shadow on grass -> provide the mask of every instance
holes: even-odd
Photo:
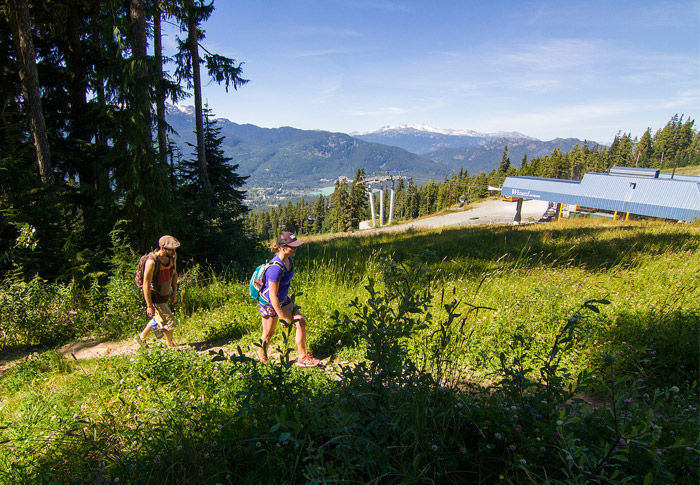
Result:
[[[647,309],[640,311],[619,313],[613,326],[599,337],[599,343],[596,350],[600,354],[616,355],[615,368],[618,373],[643,380],[649,388],[666,388],[674,385],[682,388],[697,380],[697,372],[700,367],[700,309]],[[602,360],[598,360],[597,365],[600,371],[609,372],[609,369],[602,364]]]
[[[509,255],[509,259],[517,259],[519,267],[556,267],[579,266],[594,270],[604,270],[620,264],[633,264],[637,257],[655,255],[678,250],[696,251],[700,249],[700,232],[687,227],[676,227],[664,222],[631,224],[611,223],[571,223],[565,222],[531,226],[499,226],[456,228],[429,231],[334,239],[308,243],[304,257],[312,266],[315,260],[323,261],[330,259],[348,260],[347,266],[351,273],[363,274],[368,252],[373,251],[391,255],[400,260],[427,250],[433,251],[438,260],[446,259],[450,261],[462,262],[469,273],[480,274],[504,255]]]

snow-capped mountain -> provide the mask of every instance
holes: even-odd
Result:
[[[377,134],[391,135],[406,134],[421,134],[419,133],[453,136],[481,137],[496,138],[514,138],[535,139],[518,132],[505,132],[501,131],[492,133],[486,133],[469,130],[446,129],[438,128],[423,124],[413,125],[404,125],[395,126],[384,126],[377,130],[370,132],[361,132],[350,133],[351,136],[363,136]]]
[[[439,149],[480,146],[495,140],[502,139],[536,140],[536,139],[517,132],[482,133],[470,130],[440,129],[425,125],[401,125],[399,126],[386,126],[372,132],[362,133],[352,133],[351,135],[362,140],[396,146],[418,154],[426,154]]]

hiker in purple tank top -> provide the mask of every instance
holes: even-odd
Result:
[[[296,366],[314,366],[320,363],[319,359],[315,359],[306,351],[306,321],[289,297],[289,288],[294,275],[293,260],[297,248],[303,244],[290,232],[283,232],[277,238],[271,249],[275,254],[271,262],[279,264],[271,264],[265,272],[265,283],[261,291],[262,296],[271,304],[258,303],[262,321],[262,329],[261,347],[259,351],[260,361],[268,362],[267,351],[278,321],[281,317],[284,328],[292,321],[296,328],[295,340],[298,353]]]

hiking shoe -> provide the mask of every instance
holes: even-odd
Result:
[[[136,343],[142,348],[148,348],[148,345],[141,339],[140,335],[136,335],[133,340]]]
[[[320,360],[316,359],[309,355],[306,355],[306,356],[302,358],[297,361],[296,366],[303,367],[312,367],[317,366],[320,364]]]

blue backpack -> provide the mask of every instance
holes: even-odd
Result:
[[[268,300],[264,298],[261,292],[265,284],[265,272],[271,265],[275,265],[281,268],[284,273],[288,272],[287,268],[284,265],[277,261],[269,261],[258,266],[254,271],[249,283],[249,293],[251,298],[267,305],[271,304]]]

